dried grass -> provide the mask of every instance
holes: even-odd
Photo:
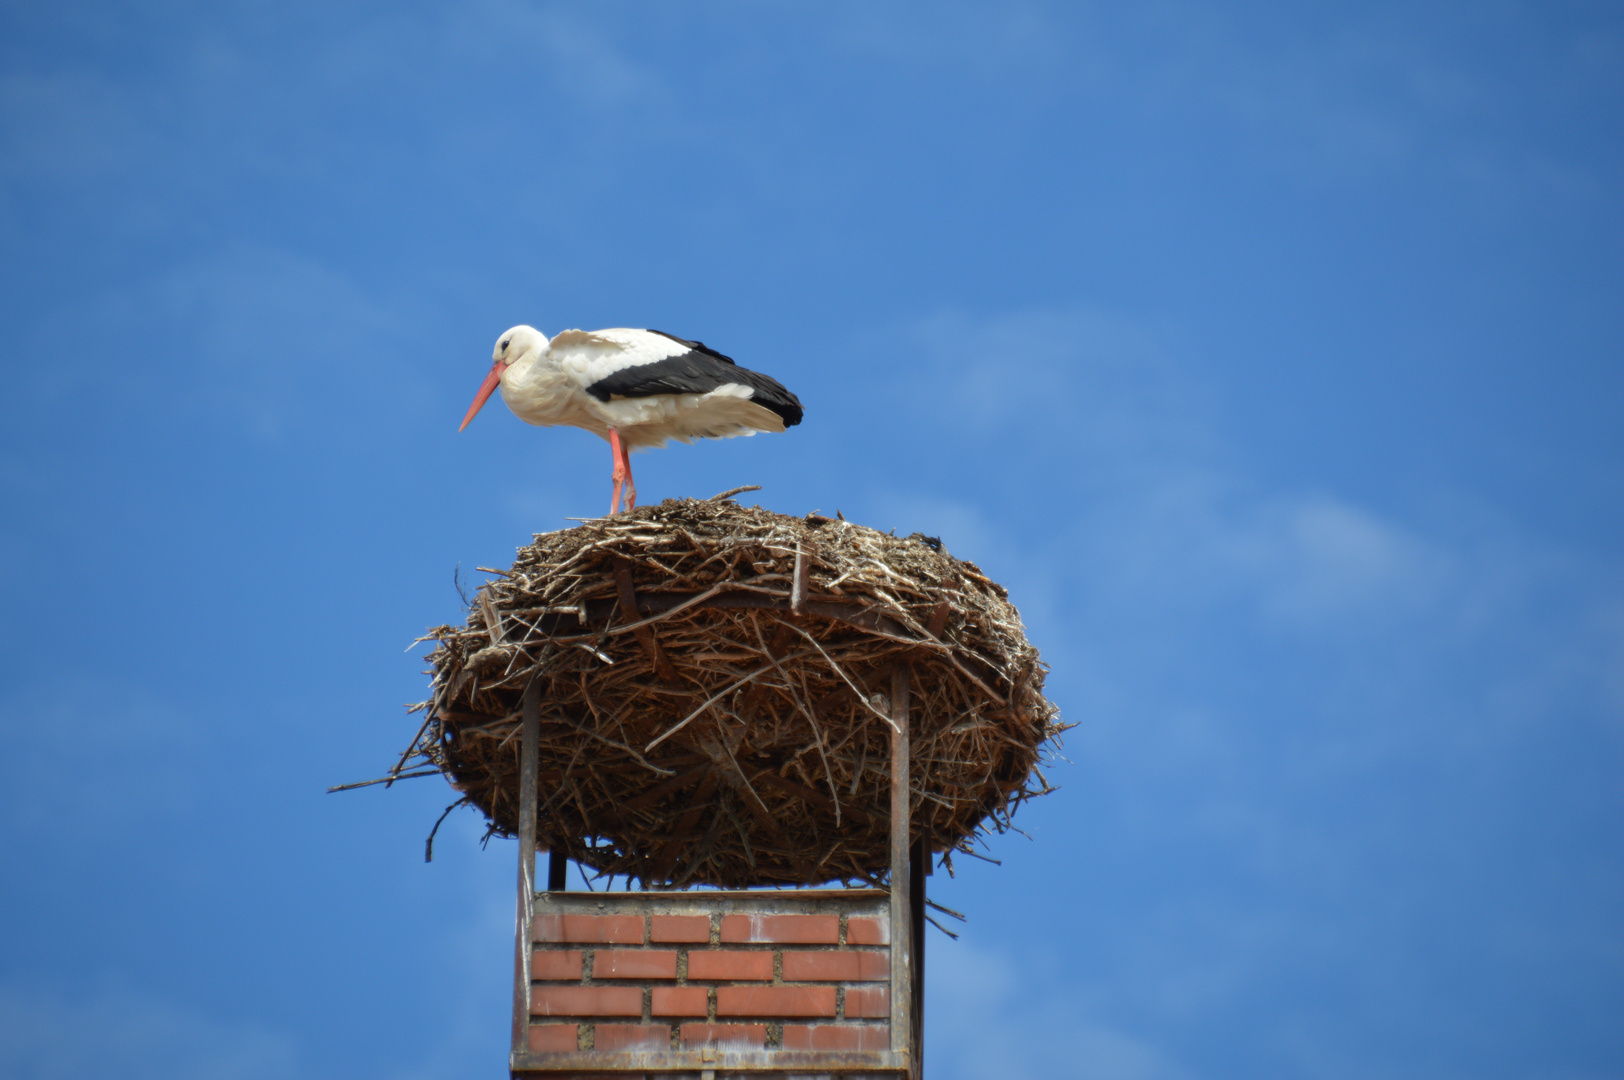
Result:
[[[466,625],[434,628],[433,688],[425,723],[393,774],[427,766],[442,770],[503,836],[516,831],[521,698],[529,680],[541,680],[539,841],[604,874],[625,875],[649,887],[795,885],[880,880],[888,867],[889,673],[900,662],[911,667],[912,825],[936,852],[968,851],[979,830],[1005,830],[1018,803],[1051,789],[1036,766],[1064,729],[1042,691],[1045,671],[1003,589],[926,537],[899,538],[838,520],[784,516],[718,499],[676,500],[538,536],[474,596]]]

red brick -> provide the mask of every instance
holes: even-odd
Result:
[[[584,1017],[591,1016],[640,1016],[642,1012],[642,989],[633,987],[550,986],[542,985],[531,989],[531,1015]]]
[[[692,1023],[682,1025],[680,1032],[682,1044],[686,1046],[702,1045],[739,1046],[758,1048],[764,1047],[766,1039],[766,1026],[757,1024],[707,1024]]]
[[[711,917],[704,915],[682,916],[674,915],[653,915],[650,939],[652,943],[710,943]]]
[[[889,1024],[875,1024],[791,1025],[786,1023],[783,1027],[782,1049],[786,1050],[823,1051],[889,1050]]]
[[[819,1016],[834,1017],[836,1010],[836,992],[833,986],[732,986],[717,989],[717,1016],[759,1016],[764,1017]]]
[[[653,988],[651,1014],[655,1016],[707,1016],[708,991],[705,987],[674,986],[658,986]]]
[[[861,951],[796,951],[786,950],[783,954],[782,978],[788,982],[811,981],[840,981],[853,982],[883,980],[889,978],[889,956],[884,953]]]
[[[834,915],[738,915],[723,915],[720,939],[723,943],[768,942],[802,944],[836,944],[838,940],[838,917]]]
[[[736,950],[690,950],[688,955],[687,978],[691,980],[742,981],[750,980],[769,981],[773,978],[773,953],[765,950],[748,951]]]
[[[672,979],[676,978],[677,956],[676,951],[662,950],[610,950],[598,949],[594,954],[593,979],[633,978],[646,979]]]
[[[542,915],[535,918],[532,925],[532,940],[539,942],[605,943],[641,945],[644,941],[642,916],[571,915]]]
[[[848,919],[847,938],[847,945],[889,945],[889,921],[881,918],[853,916]]]
[[[583,975],[582,951],[576,950],[540,949],[532,952],[531,961],[531,978],[535,980],[570,981],[579,982]]]
[[[528,1034],[528,1047],[533,1052],[547,1052],[574,1051],[578,1049],[578,1039],[577,1024],[541,1024],[530,1026]]]
[[[670,1029],[669,1025],[607,1024],[595,1024],[594,1049],[601,1051],[613,1051],[659,1049],[670,1049]]]
[[[845,993],[844,1012],[846,1018],[888,1018],[890,1014],[889,1007],[889,988],[885,986],[877,987],[848,988]]]

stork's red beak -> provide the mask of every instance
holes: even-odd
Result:
[[[491,370],[486,377],[464,419],[459,427],[459,432],[465,429],[499,385],[500,378],[503,372],[508,365],[502,361],[498,360],[493,365]]]

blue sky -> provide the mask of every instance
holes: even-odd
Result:
[[[530,534],[606,508],[609,453],[585,432],[528,429],[499,408],[455,433],[504,327],[650,326],[705,340],[794,388],[808,419],[790,434],[678,448],[636,459],[644,500],[762,483],[762,505],[935,534],[1011,588],[1070,722],[1060,792],[1021,811],[1026,830],[932,892],[971,917],[962,942],[930,941],[931,1075],[1128,1079],[1624,1078],[1624,258],[1624,20],[1611,4],[538,4],[485,3],[9,4],[0,10],[0,357],[0,560],[0,727],[9,766],[0,794],[0,1073],[15,1077],[440,1078],[501,1074],[507,1034],[513,852],[460,810],[423,864],[422,837],[452,795],[438,780],[330,797],[324,786],[377,774],[410,735],[425,679],[406,642],[459,612],[453,569],[505,564]]]

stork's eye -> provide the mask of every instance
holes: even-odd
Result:
[[[504,340],[500,344],[501,349],[505,350],[509,347],[509,342]]]

